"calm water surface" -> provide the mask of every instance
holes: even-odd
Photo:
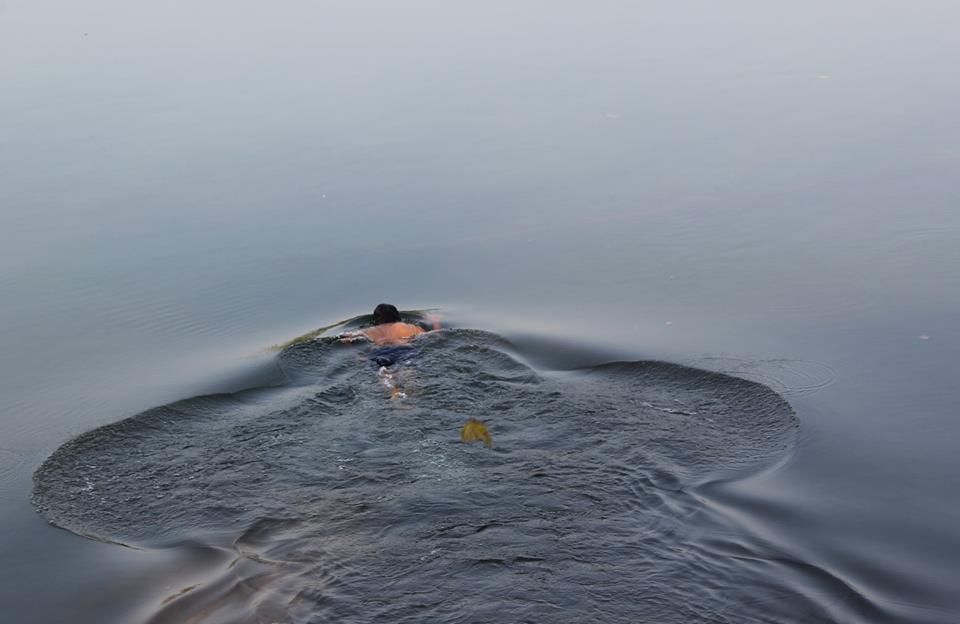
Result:
[[[510,612],[527,621],[954,622],[960,619],[960,430],[956,373],[960,350],[960,84],[954,71],[960,10],[953,2],[663,3],[306,3],[31,3],[9,0],[0,9],[0,604],[11,621],[174,622],[205,612],[207,621],[490,621]],[[406,412],[383,404],[370,366],[316,349],[278,356],[266,348],[319,326],[368,311],[381,300],[407,308],[439,307],[458,330],[439,334],[418,365],[427,383]],[[70,438],[180,399],[257,387],[211,405],[200,399],[143,433],[133,420],[60,451],[62,484],[45,516],[94,540],[49,525],[31,504],[34,472]],[[457,444],[457,428],[472,409],[487,412],[497,444],[492,452]],[[270,448],[271,472],[224,466],[222,459]],[[204,488],[159,470],[192,457]],[[92,505],[76,504],[86,477],[105,494]],[[153,487],[170,505],[130,494]],[[713,377],[653,361],[727,374]]]

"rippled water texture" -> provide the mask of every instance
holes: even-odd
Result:
[[[509,620],[520,622],[769,622],[785,614],[815,614],[818,608],[790,588],[791,578],[748,556],[741,539],[725,540],[722,518],[700,501],[693,488],[706,480],[744,475],[782,457],[793,445],[798,424],[789,405],[766,385],[662,362],[620,362],[560,372],[534,369],[505,339],[480,330],[443,330],[418,338],[418,355],[394,374],[410,393],[406,400],[391,400],[368,357],[370,346],[344,345],[322,339],[288,347],[277,358],[288,384],[179,401],[87,433],[57,449],[35,475],[35,504],[52,523],[78,533],[139,548],[175,548],[221,561],[210,577],[175,589],[166,601],[151,607],[145,619],[156,622],[322,622],[485,622]],[[485,420],[493,435],[493,449],[460,443],[458,429],[470,416]]]

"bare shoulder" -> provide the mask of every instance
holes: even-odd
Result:
[[[405,341],[419,334],[424,333],[424,330],[418,326],[401,322],[385,324],[367,328],[363,330],[364,334],[372,341],[378,344],[388,344]]]

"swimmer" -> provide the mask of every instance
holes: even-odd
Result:
[[[362,330],[346,333],[340,338],[341,342],[352,342],[362,339],[366,339],[379,346],[390,346],[404,344],[408,342],[418,335],[427,332],[422,327],[403,321],[397,308],[390,304],[382,303],[377,305],[373,313],[373,326]],[[439,316],[433,315],[430,318],[434,331],[441,328]]]
[[[417,325],[404,322],[397,308],[391,304],[382,303],[377,305],[373,313],[373,326],[360,330],[347,333],[341,336],[340,342],[350,343],[359,340],[368,340],[378,347],[370,356],[371,361],[378,367],[378,379],[390,392],[391,399],[397,400],[407,398],[407,393],[391,370],[394,365],[408,363],[416,356],[417,350],[409,344],[413,339],[427,331]],[[481,441],[488,447],[492,446],[491,437],[484,423],[471,417],[461,430],[461,438],[463,442]],[[429,317],[433,330],[441,329],[439,316],[433,315]]]
[[[389,389],[393,399],[403,399],[407,397],[407,393],[390,370],[395,364],[408,363],[417,355],[416,349],[408,344],[417,336],[427,331],[417,325],[404,322],[397,308],[391,304],[381,303],[375,309],[373,315],[374,326],[361,330],[347,333],[340,337],[341,342],[354,342],[358,340],[368,340],[378,347],[370,356],[370,360],[378,367],[378,376],[385,387]],[[439,316],[431,316],[433,330],[440,329]]]

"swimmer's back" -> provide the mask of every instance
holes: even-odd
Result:
[[[411,339],[417,335],[426,331],[416,325],[400,322],[394,322],[374,326],[363,330],[367,338],[377,345],[391,345],[405,342]]]

